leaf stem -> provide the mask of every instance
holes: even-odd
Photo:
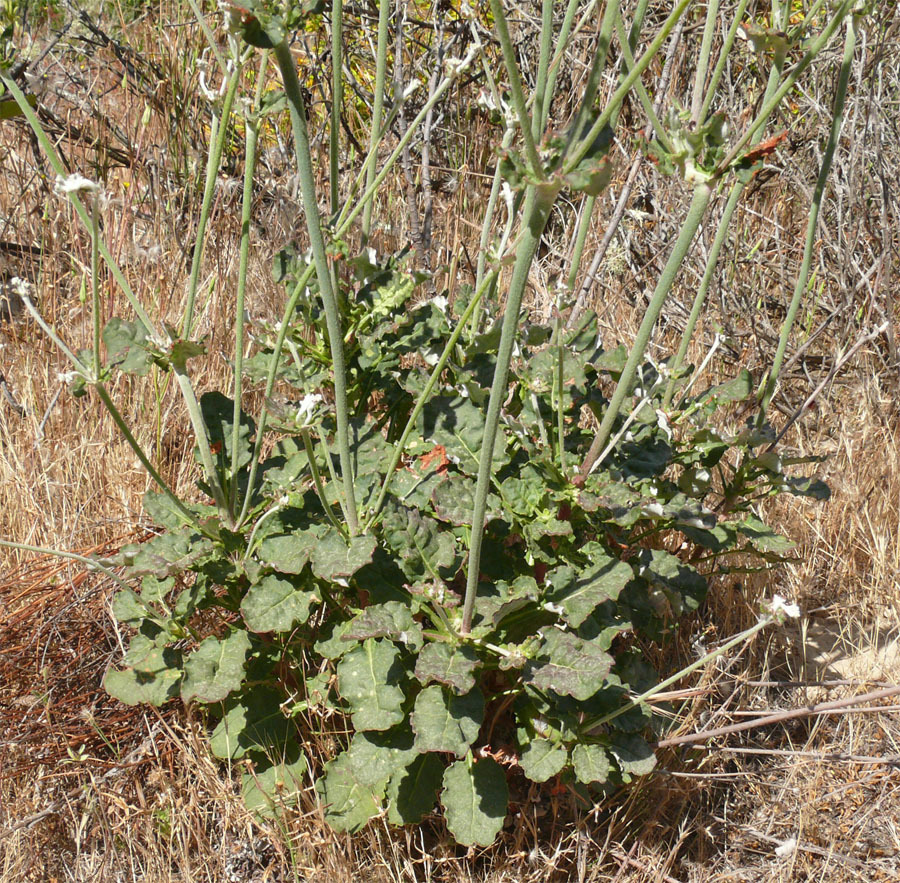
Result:
[[[346,374],[337,293],[332,286],[332,279],[321,226],[309,143],[306,128],[306,111],[293,57],[286,41],[282,40],[273,50],[280,69],[290,111],[306,226],[312,248],[319,288],[325,313],[332,358],[338,447],[350,535],[355,536],[359,530],[356,507],[349,434],[349,418],[346,389]]]

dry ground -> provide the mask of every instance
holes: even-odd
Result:
[[[357,837],[336,836],[324,826],[310,787],[305,809],[278,830],[256,823],[243,809],[231,777],[204,749],[201,723],[180,708],[127,709],[107,698],[99,683],[122,649],[108,606],[112,587],[71,561],[4,550],[0,565],[0,881],[445,881],[787,881],[900,880],[900,708],[892,700],[748,730],[664,753],[655,776],[585,813],[566,795],[533,791],[494,849],[468,852],[452,847],[438,822],[397,832],[376,821]],[[715,587],[703,612],[654,661],[672,671],[689,660],[698,637],[710,648],[752,622],[757,598],[777,591],[802,605],[801,626],[770,632],[682,685],[679,732],[686,733],[900,684],[900,403],[893,289],[897,262],[898,22],[890,4],[866,23],[857,57],[847,118],[816,249],[816,277],[796,332],[773,420],[779,427],[823,380],[824,390],[784,439],[793,451],[828,457],[819,469],[834,491],[828,505],[780,500],[767,513],[800,546],[800,560],[783,570]],[[104,233],[144,303],[157,315],[177,316],[189,266],[209,116],[197,89],[196,48],[202,40],[185,7],[109,8],[85,21],[59,10],[37,29],[31,70],[47,123],[72,166],[104,181]],[[19,321],[3,326],[0,368],[25,416],[0,399],[0,537],[87,554],[108,554],[147,529],[140,511],[147,478],[95,400],[70,398],[57,376],[67,366],[32,322]],[[796,272],[839,51],[835,48],[793,99],[790,139],[752,184],[716,281],[716,301],[696,342],[699,359],[718,328],[728,339],[713,370],[723,377],[746,365],[758,377],[770,360]],[[89,263],[88,241],[52,188],[22,122],[0,123],[0,250],[6,271],[36,282],[43,313],[73,347],[87,345],[90,313],[83,297]],[[682,188],[642,166],[624,227],[601,266],[590,296],[610,337],[628,339],[687,202]],[[469,281],[490,159],[488,132],[448,110],[433,145],[434,238],[428,253],[440,286]],[[239,156],[236,152],[217,193],[204,272],[200,325],[212,357],[198,363],[198,388],[226,388],[237,257]],[[274,316],[282,296],[267,271],[273,250],[295,234],[298,214],[289,169],[275,137],[269,139],[255,212],[251,314]],[[183,413],[172,390],[151,380],[120,381],[114,393],[124,413],[173,482],[190,493],[193,463]],[[575,207],[561,202],[532,282],[532,309],[548,312],[550,284],[570,248]],[[713,216],[683,274],[655,344],[664,353],[684,320],[715,226]],[[410,239],[409,187],[398,179],[380,196],[381,248],[396,249]],[[676,53],[672,95],[686,91],[686,50]],[[113,284],[103,281],[107,313],[128,315]],[[587,255],[603,236],[612,198],[599,209]],[[618,196],[633,155],[625,140],[612,195]],[[696,28],[682,35],[686,48],[699,38]],[[47,39],[73,21],[63,40]]]

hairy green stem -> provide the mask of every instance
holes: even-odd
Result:
[[[343,0],[332,0],[332,32],[331,36],[332,74],[332,104],[329,131],[330,208],[332,216],[336,215],[339,207],[340,147],[340,123],[343,101],[342,46]]]
[[[597,728],[614,720],[666,689],[688,675],[748,640],[764,628],[777,621],[772,615],[766,615],[749,628],[737,635],[721,646],[708,653],[670,677],[637,696],[631,698],[616,710],[584,721],[580,728],[581,733],[589,734]]]
[[[355,536],[358,532],[358,525],[349,436],[349,417],[346,392],[346,376],[337,292],[333,289],[329,262],[322,233],[310,150],[306,127],[306,113],[293,56],[286,42],[282,41],[273,49],[281,72],[290,111],[301,192],[307,230],[310,239],[320,292],[325,313],[332,358],[338,447],[350,535]]]
[[[747,182],[740,176],[733,184],[707,258],[703,276],[692,305],[691,311],[681,337],[678,349],[671,367],[671,373],[663,400],[663,409],[667,409],[671,406],[678,378],[713,279],[721,250],[727,239],[733,215]],[[785,59],[784,52],[776,53],[763,98],[764,104],[777,91],[782,76]],[[757,144],[762,138],[763,129],[761,126],[751,140],[751,144]],[[711,85],[709,99],[715,85]],[[701,117],[706,111],[701,110]]]
[[[765,102],[755,118],[719,165],[716,171],[717,176],[723,174],[740,155],[756,131],[762,127],[768,118],[794,86],[797,80],[827,45],[840,25],[850,12],[857,0],[844,0],[832,18],[799,61],[785,78],[781,86],[769,100]]]
[[[269,54],[266,49],[261,57],[252,112],[245,117],[245,163],[242,199],[241,232],[236,303],[234,354],[234,404],[231,449],[231,484],[229,498],[229,512],[236,513],[239,484],[237,478],[239,469],[240,425],[242,410],[244,343],[245,331],[245,300],[249,259],[251,220],[253,204],[254,177],[256,168],[259,121],[255,115],[259,109],[264,87]],[[249,497],[253,494],[253,487],[248,487],[246,492]]]
[[[254,488],[268,415],[268,409],[265,403],[271,397],[290,322],[300,298],[315,272],[315,265],[310,263],[297,281],[284,309],[272,355],[269,362],[263,397],[263,405],[258,418],[256,436],[250,462],[250,471],[248,477],[248,488]],[[252,494],[248,492],[236,522],[238,528],[245,523],[251,504]]]
[[[340,238],[349,230],[356,218],[374,196],[407,146],[414,136],[417,129],[460,74],[468,68],[476,54],[473,48],[458,66],[453,74],[445,78],[421,109],[400,139],[394,150],[351,210],[349,201],[344,207],[335,223],[334,237]],[[403,96],[396,96],[397,108]]]
[[[606,444],[625,398],[631,391],[633,379],[643,358],[656,322],[708,207],[713,190],[708,183],[701,183],[695,188],[690,208],[665,266],[661,274],[629,354],[627,361],[593,442],[586,456],[580,472],[583,478],[588,475]]]
[[[364,164],[366,190],[371,191],[376,172],[377,152],[382,135],[381,128],[383,115],[387,62],[388,39],[391,4],[388,0],[381,0],[379,7],[375,77],[371,125],[369,136],[369,150]],[[366,201],[362,224],[362,238],[364,246],[368,241],[371,233],[374,198]]]
[[[616,20],[619,14],[619,0],[608,0],[597,39],[597,47],[594,53],[591,68],[588,76],[575,120],[569,131],[570,144],[575,143],[582,135],[589,122],[591,113],[600,85],[603,72],[606,66]]]
[[[499,40],[510,87],[510,92],[521,130],[526,155],[533,174],[540,180],[545,180],[546,174],[538,153],[531,119],[529,113],[513,44],[509,33],[505,12],[501,0],[489,0],[494,21],[495,32]]]
[[[832,123],[811,204],[803,255],[792,298],[782,327],[779,342],[769,375],[760,394],[760,408],[757,421],[760,426],[765,420],[766,412],[776,389],[782,364],[792,329],[808,282],[821,206],[843,122],[844,109],[856,42],[856,15],[851,15],[848,20],[843,57],[835,97]]]
[[[568,0],[566,10],[561,27],[556,39],[556,43],[559,48],[557,54],[549,66],[547,78],[543,93],[544,97],[541,104],[542,112],[540,116],[540,132],[544,131],[547,125],[557,78],[559,73],[562,56],[561,51],[567,44],[570,37],[575,16],[578,6],[578,0]]]
[[[535,141],[539,141],[543,131],[544,121],[548,115],[552,92],[548,92],[548,70],[553,39],[553,12],[554,4],[553,0],[542,0],[542,19],[538,66],[534,96],[532,127],[532,135]]]
[[[228,79],[220,117],[214,123],[212,141],[207,159],[205,183],[198,224],[196,229],[192,261],[188,284],[188,289],[180,333],[182,338],[189,339],[193,327],[195,303],[203,254],[205,247],[206,231],[229,127],[229,119],[240,80],[242,67],[240,61],[236,59],[234,68]]]
[[[302,428],[300,432],[309,463],[315,489],[326,516],[335,528],[344,536],[345,528],[337,519],[327,499],[321,477],[315,457],[315,452],[307,428]],[[326,448],[326,457],[329,455]]]
[[[517,331],[522,299],[531,265],[558,191],[551,187],[530,187],[523,210],[524,225],[518,239],[515,261],[510,281],[493,379],[485,422],[473,511],[466,590],[462,616],[461,634],[470,632],[479,578],[481,554],[488,494],[492,478],[493,455],[502,404],[508,394],[507,381]]]
[[[122,589],[131,590],[130,586],[124,581],[110,568],[96,559],[71,552],[23,543],[0,539],[0,547],[77,561],[92,569],[100,571]]]
[[[101,323],[99,285],[99,242],[100,238],[99,223],[99,194],[95,193],[92,197],[91,206],[91,279],[92,301],[93,349],[93,375],[96,380],[100,380],[101,368],[101,356],[100,352],[101,338]]]
[[[697,66],[693,74],[694,80],[693,85],[691,107],[691,118],[695,127],[701,120],[702,101],[708,72],[713,39],[718,16],[719,0],[707,0],[706,18]],[[723,50],[720,57],[724,58],[728,54],[727,50]]]
[[[444,370],[448,361],[456,346],[462,333],[497,274],[496,270],[485,278],[460,317],[456,326],[445,344],[443,352],[435,365],[427,382],[418,397],[400,437],[394,446],[394,450],[386,474],[385,480],[369,515],[366,528],[371,525],[384,504],[391,480],[400,462],[407,442],[416,425],[419,416]]]
[[[716,93],[720,79],[731,56],[731,52],[749,0],[739,0],[732,23],[727,33],[720,51],[708,85],[706,93],[699,113],[694,121],[698,125],[705,121],[709,113],[711,105]]]
[[[671,32],[684,14],[691,0],[679,0],[675,7],[645,51],[625,77],[611,97],[606,106],[587,133],[581,137],[581,132],[576,133],[582,139],[570,152],[563,171],[568,174],[581,162],[592,148],[596,140],[610,122],[634,84],[648,67]]]
[[[147,456],[128,426],[112,400],[103,384],[96,382],[93,386],[117,427],[151,478],[173,503],[189,524],[196,525],[197,521],[196,516],[190,511],[165,480]]]

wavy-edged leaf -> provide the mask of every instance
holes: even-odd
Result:
[[[450,752],[459,757],[463,756],[477,737],[483,721],[484,711],[484,696],[477,688],[462,696],[458,696],[442,687],[434,685],[426,688],[417,696],[411,720],[417,750],[421,752]]]
[[[283,696],[273,687],[258,685],[250,688],[236,695],[229,696],[225,703],[225,714],[213,731],[210,741],[211,751],[221,759],[239,759],[249,751],[258,751],[274,755],[288,742],[293,726],[292,722],[285,717],[282,707]]]
[[[649,582],[654,589],[662,591],[676,617],[687,611],[695,610],[706,595],[707,585],[705,578],[692,567],[670,553],[663,550],[642,549],[639,555],[637,571]]]
[[[474,672],[479,667],[479,659],[474,649],[466,645],[458,646],[434,642],[426,645],[419,653],[415,668],[415,676],[423,685],[435,681],[448,687],[460,695],[467,693],[475,686]]]
[[[554,627],[548,627],[541,630],[542,644],[538,652],[538,658],[527,666],[524,679],[539,690],[550,690],[583,701],[588,699],[605,685],[613,662],[612,657],[589,641]]]
[[[376,545],[376,539],[372,536],[355,536],[346,541],[336,529],[331,528],[316,542],[311,551],[310,558],[313,574],[324,580],[346,586],[348,579],[362,567],[371,562]]]
[[[259,545],[256,552],[258,559],[278,572],[290,574],[300,574],[310,559],[312,552],[320,541],[325,528],[321,526],[297,531],[293,533],[266,537]]]
[[[370,638],[387,637],[414,650],[420,649],[424,641],[421,625],[412,618],[412,613],[407,605],[397,601],[389,601],[384,603],[371,605],[353,619],[344,633],[347,639],[364,640]]]
[[[216,702],[225,699],[228,694],[240,688],[243,681],[246,657],[251,645],[249,635],[244,630],[236,630],[222,640],[212,635],[205,639],[187,659],[184,668],[185,675],[181,690],[183,700],[199,699],[204,702]]]
[[[242,776],[242,793],[245,805],[253,813],[264,818],[275,818],[285,809],[296,806],[309,774],[308,760],[295,742],[291,741],[275,756],[260,754],[255,756],[254,768],[248,769]]]
[[[130,575],[135,576],[150,574],[162,579],[181,573],[208,556],[213,549],[212,541],[188,528],[175,531],[169,531],[153,538],[143,544],[131,544],[123,547],[115,558],[115,562],[128,568]]]
[[[406,769],[417,755],[412,731],[405,725],[381,732],[356,732],[345,754],[356,779],[363,785],[371,788],[382,787],[393,775]]]
[[[534,738],[526,742],[520,753],[519,762],[526,777],[532,781],[541,783],[546,781],[559,773],[566,765],[568,754],[566,749],[548,739]]]
[[[576,777],[581,782],[585,784],[606,783],[611,767],[609,757],[603,746],[597,744],[581,743],[572,748],[572,762]]]
[[[445,768],[442,760],[437,754],[428,753],[416,755],[406,768],[393,774],[388,784],[386,796],[389,801],[387,819],[392,824],[401,825],[418,823],[433,809],[437,801],[437,793],[441,785],[443,772]]]
[[[375,785],[367,785],[360,781],[358,769],[346,751],[324,766],[323,773],[316,782],[316,789],[325,808],[325,819],[334,830],[339,832],[354,833],[360,830],[367,822],[381,811],[381,803],[387,779]]]
[[[104,678],[104,687],[111,696],[129,705],[148,703],[155,706],[160,706],[177,695],[183,676],[180,651],[148,639],[141,634],[134,636],[126,658],[131,667],[120,669],[109,669]]]
[[[248,590],[241,604],[241,613],[248,628],[255,633],[278,632],[286,632],[307,621],[311,604],[319,600],[317,592],[298,589],[289,581],[273,575],[268,575]]]
[[[650,773],[656,767],[656,758],[652,747],[642,738],[636,735],[613,732],[610,749],[626,780],[629,781],[629,776],[642,776]]]
[[[434,396],[428,401],[423,410],[420,419],[422,436],[436,444],[443,445],[449,458],[460,466],[463,471],[471,475],[478,474],[485,423],[484,411],[468,398],[461,397]],[[495,446],[494,465],[497,469],[508,460],[505,435],[501,426]]]
[[[384,538],[389,548],[398,555],[400,568],[411,581],[439,581],[453,577],[460,563],[455,550],[455,539],[452,533],[437,522],[414,509],[403,506],[392,500],[385,507],[383,521]]]
[[[477,845],[490,846],[502,828],[508,807],[508,786],[503,768],[488,756],[473,763],[468,759],[458,761],[447,768],[443,777],[444,788],[441,799],[449,829],[458,843],[465,846]]]
[[[564,611],[566,621],[573,627],[579,627],[602,602],[618,598],[620,592],[633,577],[633,571],[628,564],[606,554],[598,544],[591,543],[590,563],[586,568],[577,570],[567,564],[547,576],[552,590],[548,593],[548,600],[560,605]]]
[[[390,641],[383,639],[369,639],[345,654],[337,668],[339,690],[342,697],[350,706],[352,723],[357,730],[386,730],[405,719],[402,709],[405,694],[400,686],[404,671],[400,658],[400,652]]]

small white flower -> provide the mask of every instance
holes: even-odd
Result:
[[[54,191],[59,195],[64,195],[75,194],[83,192],[100,192],[100,186],[95,182],[79,174],[72,174],[66,177],[57,176]]]
[[[305,396],[301,402],[296,415],[295,420],[298,424],[305,427],[310,425],[316,408],[323,400],[323,396],[316,394],[311,394]]]
[[[658,425],[670,441],[672,440],[673,436],[671,429],[668,422],[666,414],[660,409],[655,411],[658,421]]]
[[[448,299],[441,295],[436,295],[431,300],[431,302],[442,314],[447,315]]]
[[[799,618],[800,612],[798,605],[788,602],[778,594],[775,594],[770,602],[766,606],[767,612],[774,616],[780,623],[786,618]]]
[[[17,276],[15,276],[10,279],[9,285],[13,292],[21,298],[25,298],[30,297],[35,287],[29,282]]]
[[[775,855],[780,858],[785,858],[793,854],[797,847],[798,843],[797,838],[791,837],[786,840],[777,847],[774,851]]]
[[[412,80],[404,89],[402,95],[402,101],[406,101],[410,97],[421,87],[421,83],[417,80]]]
[[[57,373],[57,380],[63,384],[67,385],[73,383],[80,375],[79,371],[73,371]]]

